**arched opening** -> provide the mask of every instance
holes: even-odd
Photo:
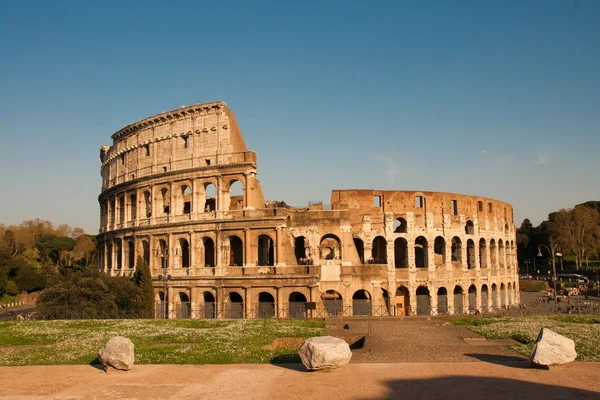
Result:
[[[509,241],[506,241],[505,244],[505,268],[509,268],[511,264],[511,260],[510,245]]]
[[[359,238],[353,238],[353,241],[359,257],[361,264],[363,264],[365,263],[364,258],[364,245],[363,241]]]
[[[307,308],[306,304],[307,300],[304,294],[297,292],[293,292],[289,295],[288,304],[288,313],[289,313],[288,317],[293,318],[307,318]]]
[[[234,319],[239,319],[244,318],[244,305],[242,296],[236,292],[230,292],[228,297],[229,301],[229,309],[225,314],[227,318]]]
[[[117,222],[121,223],[125,222],[125,198],[124,196],[120,196],[119,199],[119,221]]]
[[[491,239],[490,242],[490,262],[491,266],[493,269],[497,268],[497,260],[496,253],[497,255],[496,243],[494,239]]]
[[[372,316],[372,309],[371,296],[369,292],[365,290],[359,290],[354,293],[352,298],[353,302],[353,316]]]
[[[510,282],[507,285],[507,305],[509,306],[513,305],[513,299],[512,286]]]
[[[150,218],[152,214],[152,201],[151,199],[152,197],[149,191],[145,191],[143,195],[144,197],[144,213],[147,218]]]
[[[306,238],[303,236],[298,236],[298,237],[294,239],[294,254],[296,257],[296,263],[299,265],[307,265],[308,263],[306,259]]]
[[[336,316],[343,312],[343,299],[340,293],[334,290],[328,290],[320,296],[323,303],[325,310],[329,316]]]
[[[237,180],[230,181],[229,192],[229,210],[242,210],[244,207],[244,199],[243,186],[241,182]]]
[[[209,319],[214,319],[216,316],[216,303],[214,295],[210,292],[206,291],[203,293],[204,305],[203,312],[204,318]]]
[[[436,265],[440,266],[445,264],[446,260],[445,261],[446,253],[446,243],[444,238],[440,236],[439,236],[435,238],[434,245],[434,259],[435,265]]]
[[[395,233],[406,233],[407,231],[407,221],[403,218],[397,218],[394,222],[393,226],[394,232]]]
[[[274,297],[270,293],[266,292],[260,292],[258,298],[258,318],[273,318],[275,315],[275,304]]]
[[[166,215],[170,213],[170,196],[169,189],[167,188],[162,188],[160,193],[161,197],[161,203],[162,213]]]
[[[192,209],[192,192],[189,186],[185,185],[181,187],[182,205],[182,213],[185,214],[190,214]]]
[[[145,240],[142,241],[143,260],[148,264],[150,263],[150,251],[149,242]]]
[[[266,235],[260,235],[258,238],[258,266],[274,266],[274,244],[273,240],[270,236]]]
[[[438,300],[438,314],[442,315],[447,314],[448,314],[448,304],[447,289],[444,287],[440,287],[437,292]]]
[[[189,319],[191,314],[191,307],[190,300],[187,294],[181,291],[178,295],[178,300],[176,304],[176,318],[181,319]]]
[[[499,268],[504,268],[505,266],[505,259],[504,244],[502,240],[499,240],[498,243],[498,262]]]
[[[465,226],[465,233],[469,235],[474,235],[475,231],[473,222],[470,220],[468,220]]]
[[[167,319],[168,317],[168,312],[166,300],[165,296],[165,292],[161,291],[157,293],[157,296],[155,306],[155,314],[158,320],[159,319]]]
[[[479,258],[480,268],[487,268],[487,248],[486,244],[485,239],[481,238],[479,242]]]
[[[507,224],[505,224],[504,229],[505,235],[508,235],[509,233],[509,225]]]
[[[476,268],[475,257],[475,246],[473,240],[469,239],[467,241],[467,267],[468,269],[472,269]]]
[[[118,239],[116,241],[115,239],[116,265],[116,269],[121,270],[122,268],[122,261],[123,251],[122,244],[122,240]]]
[[[394,242],[395,267],[396,268],[408,268],[408,243],[406,239],[402,238],[397,238]]]
[[[463,291],[462,287],[456,285],[453,292],[454,298],[453,297],[454,303],[454,314],[462,314],[464,313],[463,302]]]
[[[369,263],[376,264],[387,264],[387,243],[385,239],[381,236],[377,236],[373,241],[372,250],[372,257]]]
[[[506,289],[504,284],[502,283],[500,286],[500,304],[502,308],[506,307]]]
[[[477,290],[475,286],[476,285],[471,285],[468,290],[469,311],[471,313],[475,313],[477,310]]]
[[[185,269],[189,268],[190,266],[190,253],[189,242],[185,239],[181,238],[180,240],[179,238],[179,244],[181,251],[181,267]]]
[[[481,308],[483,313],[489,312],[489,305],[488,296],[489,298],[488,285],[484,284],[481,289]]]
[[[135,266],[135,255],[134,244],[132,240],[127,241],[128,246],[127,250],[128,260],[128,268],[132,270]]]
[[[205,267],[215,267],[215,255],[214,242],[211,238],[205,237],[203,239],[204,253]]]
[[[492,309],[497,310],[498,308],[498,297],[497,286],[496,284],[492,284]]]
[[[205,193],[205,198],[204,211],[207,212],[212,212],[216,211],[216,191],[215,187],[212,183],[208,183],[204,185]]]
[[[321,260],[336,260],[341,259],[341,242],[338,237],[332,234],[328,234],[323,236],[320,242],[320,254]]]
[[[399,316],[410,315],[410,298],[408,288],[404,287],[397,288],[395,297],[396,299],[396,315]]]
[[[160,239],[159,242],[158,250],[156,255],[158,259],[158,263],[157,264],[163,269],[168,268],[168,249],[166,241],[164,239]]]
[[[430,293],[429,289],[425,286],[421,286],[416,289],[417,307],[417,315],[430,315],[431,311],[430,306]]]
[[[427,257],[428,253],[428,244],[426,238],[420,235],[415,241],[415,262],[416,268],[428,268],[428,261]]]
[[[462,243],[460,238],[458,237],[453,237],[451,244],[451,261],[454,267],[462,267]]]
[[[129,198],[130,209],[130,213],[129,220],[132,221],[136,220],[137,216],[137,199],[136,194],[131,194]]]
[[[243,266],[244,263],[243,258],[243,241],[237,236],[233,235],[229,237],[230,247],[230,255],[229,266]]]

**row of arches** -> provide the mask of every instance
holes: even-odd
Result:
[[[278,310],[274,295],[268,291],[259,292],[249,305],[245,304],[244,297],[241,293],[234,291],[229,292],[226,297],[221,310],[213,293],[207,290],[202,293],[202,301],[197,308],[193,308],[191,299],[187,292],[182,291],[173,293],[170,300],[164,291],[159,291],[156,296],[155,313],[158,318],[200,318],[205,319],[224,318],[229,319],[252,318],[272,318],[276,316],[291,318],[306,318],[308,309],[306,296],[302,292],[295,291],[289,294],[285,310]]]
[[[138,197],[138,193],[121,193],[106,201],[101,206],[101,218],[102,226],[114,227],[115,225],[146,218],[174,215],[186,215],[186,214],[217,211],[217,192],[215,184],[210,182],[206,182],[200,185],[197,196],[193,193],[191,183],[185,183],[174,187],[170,185],[160,186],[154,189],[154,195],[150,189],[142,190]],[[245,207],[244,186],[239,179],[233,179],[227,182],[221,194],[221,202],[227,206],[218,207],[226,210],[239,210]]]
[[[393,225],[393,229],[394,233],[408,233],[408,224],[406,218],[399,217],[394,220]],[[475,226],[472,220],[468,220],[464,226],[465,234],[470,235],[475,235]],[[508,224],[504,224],[504,232],[507,236],[510,232],[510,228]]]

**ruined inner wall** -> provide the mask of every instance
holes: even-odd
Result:
[[[247,149],[234,115],[222,101],[184,107],[131,124],[112,135],[113,145],[101,148],[102,192],[99,197],[101,220],[99,240],[100,265],[108,274],[131,275],[136,257],[141,256],[149,262],[156,283],[157,301],[172,310],[186,303],[196,308],[212,302],[225,309],[240,299],[249,308],[258,306],[259,299],[272,299],[277,308],[286,308],[293,299],[304,299],[324,308],[328,298],[337,296],[349,306],[357,297],[388,313],[396,313],[399,303],[403,313],[416,311],[425,291],[431,300],[427,304],[433,310],[446,292],[444,303],[447,309],[467,303],[470,309],[518,303],[515,233],[511,205],[493,199],[449,193],[404,191],[334,190],[331,197],[332,211],[316,204],[303,209],[274,208],[266,206],[257,174],[257,155]],[[234,184],[242,185],[241,193],[232,194]],[[158,277],[171,276],[170,282]]]

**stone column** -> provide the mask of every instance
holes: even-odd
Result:
[[[410,313],[410,315],[416,315],[417,305],[416,287],[415,286],[411,286],[408,288],[409,292]]]
[[[173,266],[174,264],[173,259],[176,255],[174,250],[175,246],[173,237],[169,232],[167,240],[168,251],[168,255],[166,269],[167,267],[167,273],[172,273],[173,271],[172,265]]]
[[[468,239],[466,240],[461,239],[462,244],[461,247],[461,258],[462,270],[467,272],[468,268]]]
[[[479,244],[478,240],[476,243],[474,240],[474,255],[475,261],[474,259],[475,265],[475,269],[479,271],[481,268],[479,252]]]
[[[276,227],[275,230],[275,237],[276,237],[274,249],[275,251],[274,259],[275,263],[274,262],[275,266],[279,266],[281,263],[281,247],[280,249],[281,241],[281,227]]]
[[[430,298],[430,301],[431,315],[438,315],[438,303],[437,288],[430,286],[428,286]]]
[[[435,248],[435,236],[433,241],[428,240],[427,251],[427,266],[429,271],[431,272],[436,270],[435,257],[434,246]]]
[[[251,261],[250,255],[251,250],[250,237],[250,230],[246,228],[245,230],[244,228],[244,266],[249,266],[254,264],[250,262],[248,261]]]
[[[451,271],[453,267],[452,266],[452,238],[450,238],[450,242],[446,241],[445,246],[445,264],[446,270]]]
[[[447,294],[448,312],[450,315],[455,314],[454,305],[454,292],[453,294],[454,287],[450,287],[452,288],[447,288]]]
[[[408,256],[408,265],[409,271],[414,271],[416,270],[415,249],[415,245],[413,240],[412,242],[408,242],[407,246]]]

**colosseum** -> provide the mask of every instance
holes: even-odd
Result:
[[[156,115],[126,126],[112,135],[113,145],[101,147],[102,190],[100,195],[101,225],[98,238],[100,269],[111,275],[131,276],[138,255],[149,263],[154,279],[157,318],[249,318],[264,317],[385,316],[481,313],[508,307],[519,303],[513,212],[511,205],[494,199],[452,193],[388,190],[332,190],[330,205],[312,201],[305,207],[292,207],[281,201],[266,201],[257,175],[257,154],[248,150],[233,113],[223,101],[189,106]]]

